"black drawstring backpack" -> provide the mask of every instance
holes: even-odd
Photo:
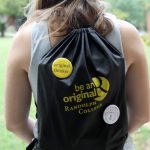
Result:
[[[123,54],[98,34],[92,26],[87,28],[75,29],[70,33],[54,47],[43,56],[38,67],[38,89],[37,108],[38,130],[38,137],[35,148],[37,150],[84,150],[82,149],[91,150],[122,150],[125,142],[128,135],[127,130],[127,115],[125,93],[125,66]]]

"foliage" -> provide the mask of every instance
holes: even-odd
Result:
[[[121,18],[125,19],[133,24],[138,28],[141,29],[145,29],[146,27],[146,16],[147,12],[150,8],[150,4],[149,0],[115,0],[115,3],[114,0],[108,0],[106,1],[110,2],[111,6],[111,12],[112,12],[117,15],[120,19]],[[126,15],[122,17],[123,12]],[[120,12],[122,13],[118,13],[118,9]]]
[[[121,19],[126,20],[128,18],[129,14],[127,12],[123,12],[123,11],[117,8],[116,9],[112,9],[111,12]]]
[[[3,22],[2,24],[0,21],[0,31],[5,30],[5,26]]]
[[[12,0],[14,1],[6,0],[0,0],[0,5],[1,3],[0,8],[0,15],[4,15],[15,16],[20,16],[21,15],[23,11],[23,7],[26,5],[27,1],[28,0]]]
[[[148,34],[145,34],[141,36],[142,38],[142,39],[146,45],[150,47],[150,34],[146,33]]]

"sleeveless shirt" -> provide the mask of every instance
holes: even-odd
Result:
[[[39,22],[34,22],[31,32],[31,56],[29,68],[28,74],[28,78],[30,83],[33,94],[33,96],[36,103],[37,101],[37,81],[38,77],[37,75],[38,69],[38,65],[41,58],[46,52],[50,50],[51,46],[51,43],[49,39],[48,32],[48,25],[46,21],[43,21]],[[121,38],[120,30],[118,21],[116,17],[112,16],[110,18],[113,24],[113,30],[105,37],[108,41],[109,42],[123,54],[123,50]],[[134,150],[134,148],[131,137],[129,135],[123,149],[124,150]],[[34,134],[34,135],[37,139],[38,136],[37,125],[37,122],[33,130]],[[127,68],[124,69],[126,69],[125,72],[127,72]]]

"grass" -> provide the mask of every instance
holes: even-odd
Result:
[[[150,69],[150,46],[145,45],[145,49],[146,55],[148,61],[149,67]]]
[[[5,129],[4,116],[4,104],[3,100],[4,94],[4,80],[5,74],[6,62],[8,51],[10,47],[12,40],[12,38],[0,38],[0,150],[24,150],[26,145],[24,142],[23,142],[18,138],[9,132]],[[135,145],[136,145],[137,150],[144,150],[144,144],[149,137],[150,139],[150,129],[146,127],[144,127],[139,130],[141,131],[139,131],[133,135]],[[146,46],[145,49],[146,49],[146,53],[148,60],[150,66],[150,48]],[[33,110],[34,109],[33,107],[33,103],[32,106]],[[149,69],[150,71],[150,67],[149,65]],[[34,115],[32,112],[32,116]],[[34,110],[30,111],[33,112],[33,111]]]
[[[136,150],[145,150],[145,146],[148,139],[150,139],[150,128],[144,127],[142,128],[137,132],[133,135],[134,143],[136,147]]]

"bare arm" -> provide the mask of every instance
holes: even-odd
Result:
[[[150,109],[150,88],[149,84],[148,67],[145,55],[144,48],[138,33],[136,29],[131,25],[125,22],[121,22],[121,30],[123,45],[124,50],[125,54],[125,57],[128,69],[126,77],[126,87],[127,101],[129,117],[129,122],[128,129],[129,133],[131,133],[135,131],[139,128],[145,123],[149,121]]]
[[[28,143],[32,140],[33,136],[33,131],[32,133],[34,122],[32,119],[28,118],[31,101],[31,90],[30,85],[28,79],[27,71],[27,67],[29,63],[30,46],[30,39],[26,40],[26,39],[29,35],[28,36],[28,32],[23,31],[19,31],[15,37],[11,48],[9,52],[7,64],[6,78],[5,85],[5,112],[6,126],[8,130],[12,132],[16,135],[21,138]]]

